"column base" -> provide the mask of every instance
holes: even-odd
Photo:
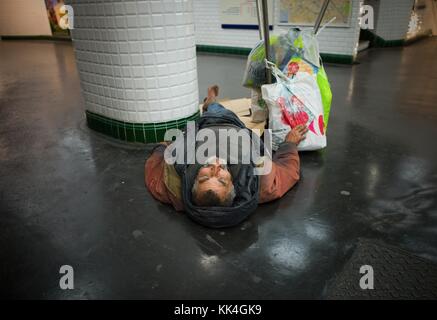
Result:
[[[131,123],[112,119],[86,110],[86,118],[88,127],[94,130],[117,139],[128,142],[147,143],[155,143],[164,141],[164,135],[167,129],[177,128],[181,129],[185,128],[187,121],[195,121],[200,115],[199,111],[188,117],[172,121],[157,123]]]

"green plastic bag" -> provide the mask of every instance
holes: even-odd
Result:
[[[331,106],[332,98],[332,94],[330,86],[327,75],[324,69],[323,65],[322,65],[317,74],[317,83],[319,87],[324,111],[324,120],[325,130],[326,130],[328,123]]]

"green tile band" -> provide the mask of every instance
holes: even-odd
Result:
[[[369,40],[372,47],[389,47],[402,46],[405,44],[405,40],[401,39],[397,40],[386,40],[379,36],[369,30],[362,30],[361,33],[361,38],[364,40]]]
[[[62,36],[58,35],[54,36],[46,35],[19,35],[15,36],[11,35],[10,36],[6,35],[8,36],[0,36],[1,40],[39,40],[60,41],[66,41],[71,42],[71,38],[68,36]]]
[[[176,120],[158,123],[133,123],[116,120],[86,110],[87,126],[94,130],[114,138],[129,142],[146,143],[154,143],[163,141],[166,130],[174,128],[181,129],[185,128],[187,122],[195,120],[200,116],[200,111],[188,117]]]
[[[334,54],[321,53],[320,55],[323,62],[324,63],[329,63],[348,64],[353,64],[354,62],[354,58],[352,55],[348,55]]]
[[[203,45],[196,45],[196,51],[199,52],[215,53],[230,54],[248,56],[251,50],[251,48],[236,47],[223,46]]]
[[[201,45],[196,45],[197,52],[215,53],[222,54],[230,54],[248,56],[251,50],[250,48],[235,47],[223,46]],[[351,64],[354,62],[353,56],[351,55],[334,54],[320,53],[321,57],[324,62],[328,63],[332,63]]]
[[[375,36],[374,45],[374,46],[379,47],[394,47],[403,46],[405,42],[404,40],[385,40],[382,38],[378,36]]]

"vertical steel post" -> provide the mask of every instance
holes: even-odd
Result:
[[[328,7],[330,0],[325,0],[322,6],[321,11],[320,11],[315,23],[314,30],[314,34],[317,34],[318,29],[319,29],[324,16]]]
[[[261,0],[262,2],[262,24],[264,40],[265,54],[266,59],[269,60],[270,58],[270,52],[269,31],[268,10],[268,5],[267,0]],[[272,84],[272,76],[270,70],[266,68],[266,83],[270,84],[271,82]]]
[[[263,40],[264,38],[263,32],[263,28],[261,27],[263,22],[262,13],[262,7],[261,0],[255,0],[256,4],[257,16],[258,20],[258,24],[259,34],[260,40]]]

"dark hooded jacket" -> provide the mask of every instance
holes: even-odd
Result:
[[[236,194],[236,196],[231,207],[204,207],[196,206],[192,201],[192,197],[191,190],[198,172],[202,165],[198,163],[192,164],[175,164],[176,171],[181,178],[182,190],[182,199],[186,212],[190,218],[203,225],[209,227],[217,228],[234,226],[238,224],[248,217],[258,206],[259,195],[260,177],[254,174],[255,165],[252,160],[249,164],[230,164],[228,159],[228,168],[231,174]],[[236,130],[246,130],[253,140],[257,138],[251,132],[232,111],[223,108],[218,112],[206,111],[196,122],[196,133],[200,130],[206,128],[212,128],[215,130],[232,128]],[[259,138],[256,145],[262,148],[262,143]],[[241,141],[239,140],[238,149],[241,149]],[[187,135],[184,135],[185,143],[187,143]],[[184,150],[185,154],[189,148],[188,146]],[[218,140],[217,147],[216,152],[218,152]],[[195,149],[199,144],[197,143]]]

